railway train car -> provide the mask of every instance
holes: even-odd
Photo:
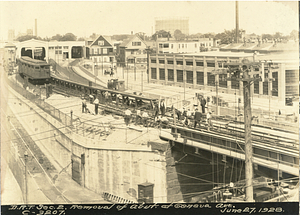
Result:
[[[26,79],[33,84],[39,84],[37,85],[48,83],[50,82],[50,66],[47,62],[40,60],[33,59],[29,57],[25,56],[24,56],[17,60],[17,62],[19,69],[19,74],[25,79]]]

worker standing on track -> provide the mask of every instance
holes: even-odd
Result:
[[[84,96],[82,98],[82,113],[86,113],[87,107],[86,100]]]
[[[194,121],[195,119],[194,123],[194,127],[195,129],[198,123],[201,129],[201,124],[200,123],[202,116],[201,112],[197,110],[199,109],[197,108],[196,107],[195,112]]]
[[[124,114],[125,114],[125,118],[124,118],[126,126],[128,126],[130,122],[131,118],[131,115],[132,113],[129,108],[127,108]]]
[[[208,130],[210,130],[211,126],[212,128],[212,125],[211,116],[212,118],[210,110],[207,114],[207,118]]]
[[[148,127],[148,120],[149,116],[146,110],[145,109],[142,115],[143,126],[146,127]]]
[[[201,102],[202,112],[204,115],[205,111],[206,101],[204,97],[204,96],[201,97]]]
[[[95,104],[95,115],[97,115],[98,114],[98,110],[99,102],[98,98],[96,97],[93,103]]]

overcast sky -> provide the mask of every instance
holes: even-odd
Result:
[[[235,1],[216,1],[210,2],[200,1],[167,1],[163,2],[153,1],[133,1],[129,2],[121,1],[92,1],[88,2],[78,1],[73,2],[67,1],[62,2],[58,1],[54,1],[6,2],[0,1],[0,11],[1,31],[0,39],[7,39],[8,33],[8,29],[15,29],[15,36],[20,32],[25,33],[28,28],[34,29],[34,23],[36,18],[38,25],[38,36],[45,37],[50,37],[56,34],[64,34],[70,32],[79,37],[89,36],[93,33],[106,35],[121,34],[128,34],[132,31],[135,33],[144,32],[148,35],[155,31],[154,17],[189,17],[190,28],[190,34],[212,32],[219,33],[224,31],[224,29],[230,30],[235,28]],[[240,1],[239,6],[240,28],[246,30],[246,33],[256,33],[256,34],[281,32],[288,35],[292,30],[299,28],[299,20],[297,2],[284,2],[262,1],[254,2]]]

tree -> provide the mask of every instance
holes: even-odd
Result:
[[[274,39],[278,39],[278,38],[282,39],[283,35],[282,33],[278,32],[276,32],[273,37]]]
[[[234,42],[235,38],[235,33],[236,35],[235,29],[231,30],[226,30],[225,28],[224,32],[220,33],[219,33],[216,35],[215,35],[214,39],[221,40],[221,44],[229,44],[233,42]],[[244,32],[244,30],[240,29],[239,32],[239,40],[241,41],[242,36],[242,32]]]
[[[290,39],[297,40],[299,39],[299,32],[297,30],[293,30],[290,34]]]
[[[59,34],[54,35],[56,36],[52,36],[51,40],[61,41],[62,36]]]
[[[206,32],[203,36],[205,37],[203,38],[214,38],[216,34],[211,32],[207,33]]]
[[[164,30],[159,30],[161,31],[158,31],[154,34],[152,35],[152,39],[156,41],[157,38],[171,38],[171,36],[170,32],[168,32]]]
[[[146,33],[142,32],[137,33],[137,35],[143,40],[145,40],[145,37]]]
[[[61,41],[76,41],[77,39],[77,37],[75,35],[71,33],[68,33],[64,35],[61,39]]]
[[[185,37],[185,33],[184,35],[180,30],[176,29],[174,32],[174,38],[177,40],[184,40],[186,36]]]
[[[274,37],[270,34],[262,34],[262,39],[264,40],[265,39],[272,40],[273,38]]]
[[[96,39],[98,35],[95,33],[94,33],[89,37],[93,40],[95,40]]]
[[[120,34],[122,35],[114,35],[113,34],[112,39],[118,41],[122,41],[128,38],[130,35],[124,34]]]
[[[31,35],[26,35],[22,36],[17,37],[17,39],[16,40],[20,42],[21,42],[33,39],[39,39],[35,36]]]
[[[85,38],[81,37],[77,39],[79,40],[77,41],[85,41]]]

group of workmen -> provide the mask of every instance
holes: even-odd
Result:
[[[166,127],[169,121],[165,116],[166,111],[166,107],[164,99],[161,100],[156,102],[154,102],[151,104],[152,108],[154,111],[154,122],[152,119],[150,123],[150,120],[151,118],[149,114],[147,109],[145,107],[143,110],[137,109],[136,110],[134,115],[132,113],[128,106],[124,113],[124,118],[126,126],[128,126],[134,117],[132,117],[135,116],[135,124],[141,124],[145,127],[149,127],[151,122],[153,121],[154,123],[160,127]]]
[[[193,127],[196,128],[199,126],[201,130],[201,124],[205,118],[208,125],[208,129],[212,127],[211,116],[211,111],[205,111],[206,107],[206,101],[203,96],[199,98],[202,113],[198,109],[198,105],[195,105],[195,111],[190,111],[192,110],[184,108],[181,110],[175,109],[175,117],[177,114],[177,120],[182,124],[187,127],[192,126],[190,121],[194,121]],[[141,124],[145,127],[148,127],[150,125],[150,121],[151,118],[147,109],[144,108],[143,110],[137,109],[133,112],[136,112],[133,114],[128,105],[127,109],[124,112],[124,120],[127,127],[133,121],[135,121],[135,124]],[[151,120],[160,127],[166,127],[169,121],[167,117],[165,116],[166,112],[166,105],[164,99],[154,102],[151,104],[154,114],[154,120]],[[90,94],[89,98],[91,103],[95,104],[95,115],[99,114],[98,113],[99,105],[99,99]],[[82,100],[82,113],[91,113],[87,106],[87,100],[83,95]]]

